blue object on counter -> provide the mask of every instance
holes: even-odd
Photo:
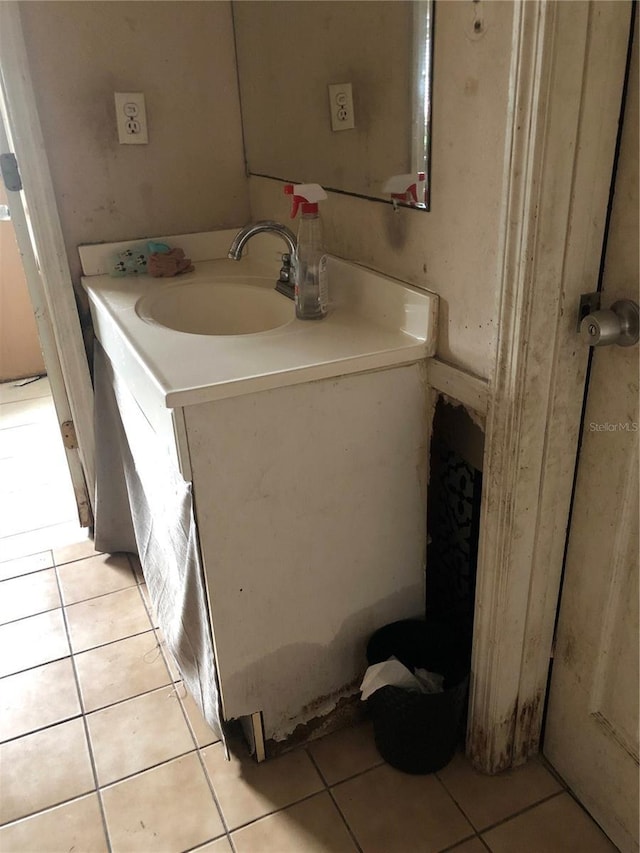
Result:
[[[170,247],[166,244],[161,242],[152,241],[148,241],[147,245],[149,254],[153,254],[156,253],[165,254],[171,251]]]
[[[148,273],[148,266],[149,256],[156,253],[165,254],[171,251],[167,244],[156,241],[150,241],[135,245],[114,254],[111,258],[109,264],[109,274],[113,277],[121,277],[133,275],[144,274]]]

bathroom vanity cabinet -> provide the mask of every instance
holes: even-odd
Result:
[[[138,436],[129,446],[136,465],[136,445],[145,456],[151,446],[158,461],[155,488],[162,489],[159,471],[166,470],[168,490],[180,479],[191,491],[223,717],[230,719],[261,713],[265,739],[280,741],[292,735],[298,726],[330,713],[343,698],[355,695],[366,665],[365,648],[369,636],[384,623],[421,613],[424,603],[427,468],[430,403],[426,377],[426,357],[434,351],[437,298],[331,258],[334,306],[328,319],[313,324],[295,320],[271,333],[212,339],[202,335],[184,334],[141,320],[135,305],[158,283],[140,278],[133,283],[99,275],[85,280],[97,336],[110,362],[125,427],[136,420]],[[219,260],[199,273],[228,283],[238,265]]]
[[[366,665],[365,644],[375,629],[388,622],[421,613],[424,597],[427,454],[427,396],[424,365],[413,365],[317,381],[184,408],[197,521],[210,605],[211,621],[225,717],[232,718],[262,711],[266,738],[280,739],[290,734],[298,724],[330,712],[340,698],[355,693]]]

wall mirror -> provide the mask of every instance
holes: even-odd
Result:
[[[431,121],[431,88],[433,37],[433,0],[268,0],[235,0],[233,10],[245,146],[249,174],[299,183],[318,183],[331,190],[428,210]],[[354,126],[347,129],[332,130],[331,112],[345,105],[344,84],[351,84]],[[333,122],[340,127],[342,112]]]

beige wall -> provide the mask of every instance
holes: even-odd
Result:
[[[250,219],[275,218],[288,222],[289,207],[279,182],[255,177],[249,179],[250,205],[245,177],[230,8],[228,2],[26,2],[21,6],[29,55],[62,223],[75,277],[78,273],[76,244],[159,233],[180,233],[242,224]],[[327,250],[441,294],[439,357],[487,378],[493,367],[495,344],[497,270],[513,4],[482,0],[483,32],[474,33],[473,23],[478,4],[464,1],[437,3],[435,29],[431,212],[392,209],[389,205],[333,193],[323,207]],[[113,91],[142,90],[146,94],[150,141],[149,146],[122,146],[117,143],[113,106]],[[325,119],[326,103],[321,100],[316,107]]]
[[[0,221],[0,382],[44,373],[44,364],[33,311],[12,221]],[[7,204],[7,199],[4,184],[0,180],[0,204]]]
[[[437,3],[435,26],[432,173],[432,203],[430,212],[401,209],[395,213],[390,205],[332,193],[322,209],[328,251],[434,291],[442,297],[438,356],[483,377],[489,377],[494,359],[497,312],[497,254],[500,237],[500,220],[511,45],[512,3],[482,2],[484,32],[478,36],[473,31],[474,3],[467,1]],[[253,218],[287,218],[289,207],[280,182],[254,177],[250,179]]]
[[[67,249],[75,281],[80,273],[76,245],[160,234],[193,232],[243,224],[249,217],[230,4],[226,2],[22,2],[21,12],[32,77]],[[119,145],[117,136],[113,95],[114,91],[141,91],[145,94],[149,134],[149,145]]]

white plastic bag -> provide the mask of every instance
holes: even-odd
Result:
[[[396,658],[392,656],[386,661],[371,665],[366,671],[361,686],[361,700],[364,701],[383,686],[393,686],[420,693],[433,693],[442,692],[443,676],[423,669],[417,669],[415,675]]]

